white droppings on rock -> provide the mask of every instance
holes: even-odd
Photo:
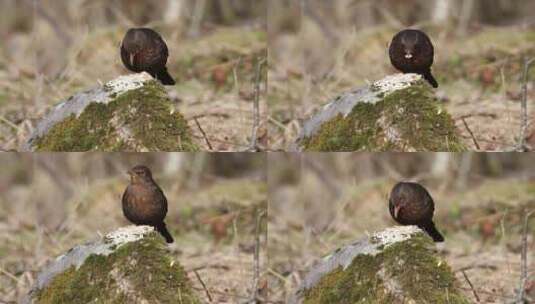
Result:
[[[415,233],[422,232],[417,226],[397,226],[395,227],[391,227],[379,232],[375,233],[371,237],[372,241],[375,240],[385,246],[385,248],[395,243],[401,242],[407,240],[412,237]]]
[[[404,74],[399,73],[399,74],[388,75],[382,79],[377,81],[372,84],[372,88],[373,90],[387,95],[392,92],[406,88],[410,86],[416,82],[422,79],[422,75],[410,73]]]
[[[107,241],[111,241],[113,245],[122,245],[126,243],[133,242],[141,239],[149,233],[154,231],[154,228],[150,226],[128,226],[126,227],[122,227],[108,234],[104,237]]]
[[[111,94],[120,94],[127,91],[136,89],[142,87],[146,81],[154,80],[149,74],[145,72],[140,73],[120,76],[119,77],[108,82],[103,86],[108,89]]]

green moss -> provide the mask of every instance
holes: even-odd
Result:
[[[172,263],[162,242],[155,233],[139,241],[126,244],[109,256],[91,255],[78,270],[73,267],[53,279],[49,286],[37,293],[37,303],[43,304],[52,303],[58,304],[67,303],[133,303],[135,299],[139,300],[143,299],[150,303],[200,303],[193,292],[184,270],[178,263]]]
[[[457,133],[453,120],[449,114],[440,109],[429,88],[421,83],[394,92],[375,104],[367,103],[358,103],[347,117],[340,115],[323,124],[313,136],[304,140],[303,144],[304,150],[317,151],[356,151],[360,150],[383,151],[461,151],[466,150]]]
[[[46,135],[38,140],[36,144],[36,151],[87,151],[91,150],[108,151],[194,151],[198,149],[192,141],[186,120],[179,112],[172,113],[172,105],[161,85],[154,81],[150,81],[139,89],[128,91],[107,104],[99,103],[91,103],[78,118],[73,115],[52,127]],[[121,132],[127,132],[126,136],[120,136]]]
[[[374,275],[380,268],[380,260],[368,255],[361,255],[356,257],[351,265],[345,271],[340,267],[336,270],[323,277],[315,287],[306,291],[304,304],[337,303],[343,304],[358,303],[387,303],[378,299],[385,299],[385,295],[381,288],[376,288],[382,285],[382,280]]]
[[[391,245],[375,256],[367,255],[358,255],[346,270],[339,268],[323,277],[313,288],[304,292],[304,304],[341,303],[399,303],[400,297],[407,303],[420,303],[451,304],[470,303],[457,288],[455,277],[448,266],[434,257],[430,248],[432,244],[431,240],[421,233],[411,239]]]
[[[470,303],[458,289],[457,283],[454,274],[448,265],[443,261],[439,261],[431,252],[430,247],[433,245],[428,237],[421,235],[410,240],[394,244],[387,248],[384,253],[384,266],[391,277],[398,282],[407,295],[417,303],[434,303],[438,304],[455,303]]]

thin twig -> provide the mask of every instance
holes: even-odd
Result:
[[[229,114],[225,113],[219,113],[213,112],[215,113],[204,113],[195,115],[187,119],[189,120],[197,118],[209,117],[210,116],[225,118],[229,118],[230,116]]]
[[[454,272],[460,272],[472,269],[485,269],[496,270],[497,268],[497,266],[489,264],[470,264],[472,265],[465,266],[458,269],[454,270]]]
[[[213,148],[210,142],[207,137],[206,133],[205,133],[197,119],[198,118],[194,118],[194,120],[204,139],[210,150],[213,150]]]
[[[480,302],[480,299],[472,283],[469,279],[465,272],[466,271],[462,271],[462,273],[465,279],[469,285],[471,289],[473,294],[476,299],[477,302]]]
[[[235,149],[239,149],[240,147],[243,149],[246,147],[248,147],[248,144],[241,144],[229,141],[221,140],[213,137],[212,136],[211,141],[223,144],[225,144],[237,147],[239,147]],[[192,138],[193,137],[197,139],[202,139],[202,136],[196,135],[197,134],[192,134]]]
[[[511,296],[506,295],[500,292],[494,291],[495,292],[491,291],[481,290],[479,292],[480,294],[489,295],[496,298],[500,298],[504,300],[502,303],[512,303],[509,300],[513,299],[513,297]],[[464,291],[470,291],[470,288],[464,287],[462,286],[458,288]],[[506,302],[505,300],[508,300],[508,301]]]
[[[464,117],[461,118],[461,119],[464,125],[471,137],[473,142],[477,149],[478,150],[480,150],[480,147],[473,133],[469,127]]]
[[[4,274],[6,276],[18,283],[21,284],[22,284],[22,282],[19,278],[7,271],[2,268],[0,268],[0,272]]]
[[[21,131],[21,129],[16,125],[9,120],[5,118],[2,116],[0,116],[0,122],[2,122],[9,126],[10,127],[17,131]]]
[[[529,218],[534,211],[530,211],[525,216],[524,223],[522,240],[521,263],[521,275],[518,292],[517,297],[515,303],[519,304],[523,304],[525,299],[525,288],[527,281],[528,277],[527,272],[527,242],[528,226]]]
[[[526,58],[524,62],[524,66],[522,80],[522,88],[521,111],[521,123],[520,132],[516,149],[519,152],[526,151],[527,149],[525,142],[526,138],[526,134],[528,122],[527,103],[527,90],[528,74],[531,63],[535,60],[534,58],[528,59]]]
[[[201,278],[197,271],[194,270],[194,272],[197,278],[201,284],[205,292],[207,297],[208,297],[209,302],[212,302],[213,300],[210,293],[205,284]]]
[[[456,120],[465,118],[478,117],[485,117],[492,118],[494,119],[498,117],[498,115],[493,113],[488,113],[480,112],[482,113],[477,113],[461,115],[461,116],[454,118]]]
[[[246,296],[235,293],[228,292],[215,290],[212,290],[213,295],[214,294],[223,295],[227,297],[233,297],[243,299],[248,299],[249,296],[248,295]],[[193,286],[192,289],[199,291],[200,291],[203,289],[198,287]]]
[[[252,291],[249,303],[257,303],[258,295],[258,288],[260,272],[260,263],[259,259],[260,245],[260,231],[261,219],[264,214],[264,210],[257,212],[256,220],[255,237],[254,260],[254,274],[252,287]]]
[[[257,66],[255,80],[255,90],[254,94],[253,113],[253,125],[251,137],[251,141],[249,149],[251,151],[258,151],[257,142],[257,133],[260,121],[259,112],[260,84],[262,66],[265,62],[265,58],[263,58],[258,61]]]

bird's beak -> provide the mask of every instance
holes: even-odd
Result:
[[[397,205],[395,206],[394,207],[394,218],[396,218],[397,220],[399,212],[401,208],[401,206]]]
[[[406,53],[404,57],[407,59],[410,59],[414,56],[410,53]]]
[[[127,173],[130,177],[131,176],[133,175],[133,171],[132,170],[128,170]]]

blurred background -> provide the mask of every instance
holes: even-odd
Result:
[[[129,182],[127,170],[137,164],[145,164],[152,170],[154,178],[167,196],[169,210],[165,222],[175,241],[169,248],[173,259],[181,263],[201,298],[208,304],[203,287],[193,272],[197,271],[210,292],[214,303],[236,303],[251,297],[256,230],[258,222],[260,226],[260,263],[262,274],[259,283],[259,296],[265,296],[266,281],[263,277],[266,260],[266,231],[267,192],[265,155],[249,153],[217,154],[211,153],[48,153],[30,154],[0,153],[1,174],[0,183],[0,303],[18,303],[33,284],[38,273],[47,263],[72,247],[97,238],[122,226],[131,225],[122,214],[121,197]]]
[[[398,72],[391,66],[387,50],[394,33],[409,27],[421,29],[429,35],[435,47],[435,59],[432,70],[440,85],[436,92],[439,102],[454,118],[467,146],[475,150],[509,150],[519,140],[521,87],[525,59],[535,58],[535,2],[530,0],[343,0],[332,1],[311,0],[281,0],[268,2],[269,82],[268,99],[270,148],[286,150],[299,132],[301,123],[322,105],[341,94]],[[534,98],[535,67],[529,71],[528,102]],[[530,145],[535,144],[534,128],[530,122],[525,137]],[[528,105],[530,121],[533,117],[533,101]],[[468,129],[473,132],[477,146],[469,135]]]
[[[472,283],[482,303],[508,303],[514,298],[519,285],[522,241],[525,217],[528,212],[535,211],[535,154],[495,153],[323,153],[287,154],[268,154],[269,171],[268,176],[269,197],[268,240],[270,301],[282,304],[297,287],[310,267],[323,257],[340,247],[396,224],[388,212],[388,196],[393,186],[400,181],[413,181],[421,183],[428,190],[435,202],[434,222],[445,237],[445,243],[437,244],[439,254],[452,268],[466,296],[476,303],[472,290],[463,275],[463,271]],[[535,213],[527,225],[528,281],[525,291],[533,298],[535,294]]]
[[[74,1],[52,0],[2,0],[0,4],[0,106],[0,150],[17,150],[20,144],[34,127],[37,120],[54,105],[76,93],[92,88],[122,75],[131,73],[124,68],[119,55],[120,42],[129,27],[150,27],[159,32],[167,43],[169,51],[167,68],[178,84],[167,88],[169,94],[177,109],[185,115],[198,142],[205,150],[209,150],[194,120],[196,118],[208,136],[213,150],[242,151],[249,145],[253,120],[253,103],[257,74],[259,79],[261,122],[258,134],[259,145],[264,148],[267,138],[264,122],[266,109],[264,100],[266,69],[261,67],[258,73],[258,64],[266,60],[266,0],[165,0],[159,1],[137,0],[84,0]]]

